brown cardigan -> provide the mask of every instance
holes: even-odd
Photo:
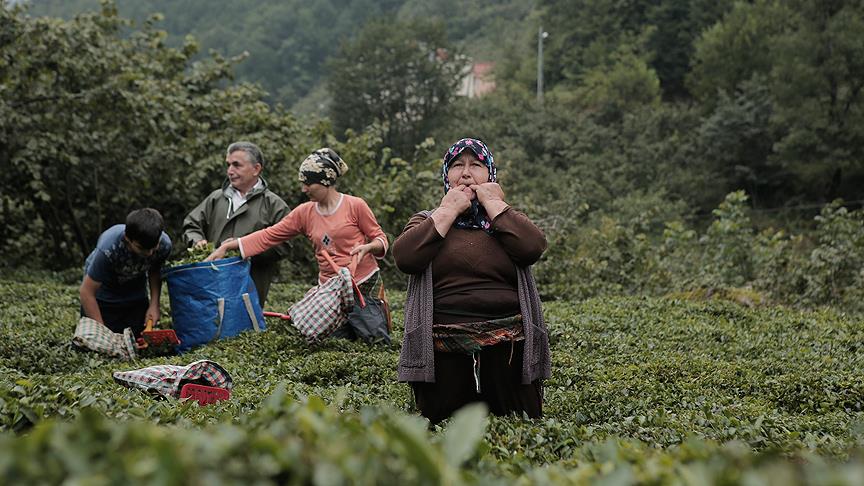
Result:
[[[432,263],[419,272],[410,272],[413,255],[401,259],[397,256],[399,237],[394,245],[394,254],[397,258],[397,264],[402,270],[410,273],[405,312],[405,333],[398,366],[398,380],[410,382],[435,382],[434,357],[432,336],[433,310]],[[542,245],[538,248],[536,241],[525,246],[524,242],[510,241],[521,247],[517,252],[524,250],[523,255],[513,254],[510,259],[515,262],[516,295],[519,311],[522,315],[525,340],[523,360],[522,383],[528,384],[538,379],[550,377],[551,369],[547,330],[543,318],[539,296],[529,264],[521,267],[519,263],[535,262],[545,248],[545,239],[537,229]],[[507,237],[506,221],[516,218],[526,218],[520,213],[509,208],[493,222],[493,229],[501,228],[502,238],[515,237],[512,233]],[[425,211],[413,216],[411,226],[416,226],[417,219],[422,220],[428,218],[431,212]],[[423,250],[414,248],[418,253]]]

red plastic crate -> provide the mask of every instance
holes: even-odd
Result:
[[[159,329],[155,330],[146,330],[142,332],[142,338],[150,345],[170,344],[175,346],[180,344],[179,338],[177,337],[176,332],[172,329]]]
[[[209,386],[190,383],[186,383],[181,389],[180,399],[189,398],[198,401],[199,405],[203,406],[230,398],[230,390],[223,388]]]

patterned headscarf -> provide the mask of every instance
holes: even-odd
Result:
[[[474,153],[478,160],[486,164],[489,172],[489,178],[487,182],[495,182],[497,178],[497,173],[492,153],[481,140],[470,138],[463,138],[451,146],[445,154],[443,159],[442,174],[445,195],[451,188],[447,177],[450,163],[459,157],[466,149]],[[491,234],[491,222],[485,210],[475,197],[471,202],[471,207],[458,217],[454,223],[456,227],[464,229],[481,229]]]
[[[307,185],[317,183],[326,186],[330,186],[334,184],[337,178],[343,175],[348,169],[347,165],[335,151],[329,148],[322,148],[315,151],[302,162],[299,169],[299,181]]]

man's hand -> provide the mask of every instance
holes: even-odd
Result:
[[[151,320],[154,326],[157,324],[161,316],[161,314],[159,306],[159,302],[151,300],[145,315],[145,327],[147,322]]]
[[[201,239],[194,243],[193,246],[195,248],[200,248],[206,246],[209,242],[205,239]]]
[[[89,275],[85,275],[79,290],[80,302],[86,316],[96,321],[104,324],[103,318],[96,298],[97,290],[102,286],[101,282],[93,280]]]

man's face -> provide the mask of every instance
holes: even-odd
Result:
[[[232,187],[244,194],[250,190],[256,184],[262,168],[260,164],[253,163],[247,153],[241,150],[238,150],[233,152],[226,157],[227,171],[227,176]]]
[[[124,235],[124,239],[126,243],[128,249],[133,253],[139,256],[144,257],[149,257],[155,253],[159,246],[158,241],[156,246],[152,248],[147,248],[136,241],[130,239]]]

